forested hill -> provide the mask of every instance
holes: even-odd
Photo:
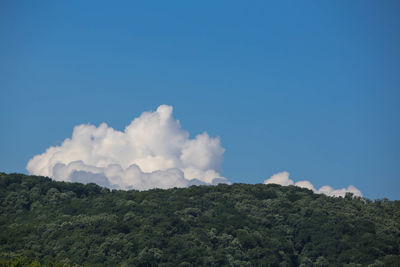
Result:
[[[337,266],[368,266],[400,266],[400,201],[378,200],[373,202],[367,199],[353,198],[350,194],[343,198],[334,198],[316,194],[309,190],[292,186],[235,184],[231,185],[205,186],[164,190],[134,191],[111,191],[93,184],[84,185],[76,183],[56,182],[44,177],[0,173],[0,266],[10,266],[14,264],[52,265],[117,266]]]

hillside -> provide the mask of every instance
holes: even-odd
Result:
[[[0,266],[11,266],[11,261],[21,261],[25,264],[36,261],[35,266],[57,264],[95,266],[307,266],[358,266],[355,264],[378,266],[400,266],[400,201],[378,200],[374,201],[348,196],[344,198],[334,198],[316,194],[309,190],[292,186],[287,187],[259,184],[255,185],[241,184],[210,186],[193,186],[189,188],[176,188],[167,190],[129,191],[111,191],[93,184],[84,185],[76,183],[56,182],[44,177],[0,173]]]

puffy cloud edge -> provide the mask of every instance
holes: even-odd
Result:
[[[328,185],[323,186],[318,189],[315,188],[311,182],[307,180],[303,180],[296,182],[289,178],[290,174],[286,171],[282,172],[279,172],[273,175],[269,178],[264,181],[264,184],[278,184],[283,186],[287,186],[292,185],[311,190],[315,193],[320,194],[324,194],[328,196],[337,197],[344,197],[347,193],[351,193],[358,198],[363,196],[360,190],[353,185],[349,185],[347,188],[335,189]]]
[[[30,174],[47,176],[56,180],[87,183],[93,182],[108,188],[144,190],[154,188],[186,187],[195,184],[211,185],[221,183],[230,183],[227,179],[220,175],[222,161],[225,149],[221,145],[219,137],[210,137],[205,131],[191,139],[188,132],[181,127],[179,120],[175,120],[172,115],[173,111],[172,106],[161,105],[154,111],[146,111],[136,118],[122,131],[116,130],[104,123],[96,126],[89,124],[82,124],[75,126],[71,137],[66,139],[58,146],[52,146],[46,149],[44,153],[33,156],[27,164],[26,168]]]

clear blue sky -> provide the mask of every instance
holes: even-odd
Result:
[[[83,123],[99,124],[103,121],[120,130],[143,111],[156,109],[161,103],[174,106],[174,115],[192,135],[206,131],[213,136],[220,136],[222,144],[226,149],[222,174],[233,182],[259,183],[278,171],[289,171],[294,180],[308,179],[317,187],[327,184],[339,189],[353,183],[366,197],[400,199],[400,1],[278,1],[271,3],[264,1],[145,1],[141,3],[130,1],[0,1],[0,172],[25,172],[26,163],[33,155],[44,152],[47,147],[58,144],[71,135],[74,126]]]

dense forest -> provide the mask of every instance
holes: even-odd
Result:
[[[111,190],[92,184],[57,182],[45,177],[0,173],[0,266],[224,266],[400,266],[400,201],[376,200],[354,197],[350,193],[343,198],[328,197],[300,187],[259,184],[255,185],[241,184],[210,186],[193,186],[189,188],[175,188],[167,190],[129,191]]]

